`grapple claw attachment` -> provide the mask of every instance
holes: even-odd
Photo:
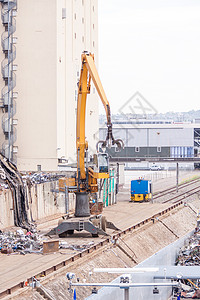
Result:
[[[117,147],[116,151],[118,152],[122,150],[123,148],[124,150],[124,143],[121,139],[117,139],[113,141],[113,145],[116,145]]]

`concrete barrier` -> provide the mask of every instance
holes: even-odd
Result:
[[[12,196],[10,190],[4,190],[0,192],[0,229],[2,229],[6,227],[13,226],[14,224],[14,213],[13,206],[14,208]]]
[[[29,189],[27,186],[28,206],[29,206],[28,211],[29,219],[32,215],[33,220],[38,220],[61,213],[66,213],[66,208],[65,197],[64,193],[51,192],[57,190],[58,190],[58,181],[53,181],[51,182],[47,182],[39,184],[35,184]],[[14,218],[13,201],[12,196],[10,190],[3,190],[0,195],[0,229],[3,229],[7,227],[14,226]],[[69,194],[69,209],[70,211],[74,210],[75,206],[75,199],[73,194]]]
[[[194,230],[183,237],[165,247],[141,263],[136,266],[139,267],[155,267],[165,265],[174,265],[175,262],[178,255],[179,250],[184,244],[185,240],[191,236]],[[171,293],[171,288],[159,287],[159,294],[153,294],[153,287],[143,287],[139,288],[130,288],[130,292],[129,292],[131,300],[145,299],[150,300],[167,300]],[[104,287],[99,290],[97,295],[92,295],[85,299],[92,300],[98,300],[102,299],[107,300],[124,300],[124,290],[119,288],[114,288]],[[164,282],[161,280],[154,280],[154,273],[139,273],[131,275],[132,281],[136,283],[141,282],[143,283],[148,282],[150,283],[155,282],[155,287],[157,282]],[[112,282],[115,283],[120,281],[120,276]],[[169,282],[167,279],[165,282]]]

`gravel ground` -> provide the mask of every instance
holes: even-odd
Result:
[[[91,280],[88,274],[94,267],[133,267],[136,263],[130,259],[131,255],[137,263],[142,261],[177,239],[177,235],[179,238],[194,229],[196,222],[196,214],[195,210],[200,208],[200,202],[197,196],[193,196],[190,200],[192,206],[182,206],[163,217],[160,220],[171,229],[169,231],[162,223],[158,221],[154,224],[148,224],[124,236],[123,241],[119,239],[119,244],[128,254],[128,255],[121,251],[120,248],[110,243],[109,245],[105,246],[76,262],[76,261],[61,270],[59,270],[43,279],[42,282],[46,288],[52,292],[56,300],[68,299],[72,299],[67,290],[68,284],[66,277],[66,272],[74,272],[80,279],[80,281],[89,280],[102,282],[111,281],[114,275],[104,274],[93,275]],[[164,177],[161,172],[154,182],[154,191],[158,191],[175,185],[175,172],[171,172],[171,177]],[[5,298],[6,299],[26,300],[31,299],[38,300],[43,298],[35,291],[29,288],[28,290],[19,295],[14,294]],[[123,201],[128,202],[129,198],[129,188],[131,173],[128,173],[129,179],[126,175],[126,183],[124,189],[119,193],[118,200],[123,208]],[[83,299],[91,293],[91,289],[85,288],[77,289],[77,299]],[[200,171],[191,173],[185,172],[181,172],[180,177],[180,181],[187,180],[187,179],[200,174]],[[143,210],[149,210],[150,206],[158,204],[148,204],[145,206],[138,204],[134,204],[132,207],[133,210],[141,208]],[[120,211],[120,206],[117,213],[116,209],[116,218]]]
[[[88,256],[74,263],[67,267],[44,279],[43,283],[45,287],[51,291],[56,299],[71,299],[67,290],[68,286],[68,283],[65,276],[66,272],[73,272],[79,277],[81,282],[86,279],[87,283],[89,280],[101,282],[112,281],[113,276],[106,274],[101,274],[93,275],[91,280],[89,277],[89,272],[95,267],[133,267],[136,263],[130,259],[131,255],[137,263],[141,262],[173,241],[191,231],[195,227],[196,221],[196,215],[190,207],[185,206],[168,214],[168,217],[162,217],[161,221],[171,229],[169,231],[162,223],[158,221],[153,225],[151,224],[147,224],[143,227],[136,230],[135,231],[124,236],[123,241],[119,239],[119,244],[129,255],[127,255],[111,243]],[[8,299],[24,300],[33,299],[38,300],[42,298],[37,292],[29,290],[26,294],[14,297]],[[77,288],[77,299],[83,299],[91,293],[91,288]],[[196,206],[198,202],[195,200],[196,202]]]

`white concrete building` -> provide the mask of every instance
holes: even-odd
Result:
[[[3,153],[11,159],[16,160],[19,170],[57,170],[58,162],[75,162],[76,126],[77,85],[81,64],[81,53],[85,50],[95,53],[95,61],[98,66],[98,11],[97,0],[2,0],[2,23],[0,27],[0,32],[3,36],[0,58],[4,65],[0,82],[2,93],[1,111],[2,127],[0,138]],[[98,133],[98,96],[92,85],[91,93],[88,97],[87,110],[87,126],[90,130],[85,132],[91,148],[95,148],[96,140]]]

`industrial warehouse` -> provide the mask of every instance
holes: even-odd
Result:
[[[116,137],[121,137],[125,143],[125,147],[121,152],[117,153],[114,146],[109,152],[112,157],[128,157],[131,162],[131,158],[136,159],[141,157],[162,158],[191,158],[198,157],[199,151],[199,139],[200,123],[175,123],[169,120],[158,121],[158,120],[132,120],[128,119],[113,122],[113,132]],[[137,163],[126,163],[126,167],[131,168],[138,167],[142,168],[149,167],[149,162],[136,164]],[[175,164],[162,162],[158,163],[164,168],[168,168],[169,169],[175,167]],[[194,162],[189,164],[188,160],[186,163],[182,163],[180,167],[187,168],[194,168]],[[104,126],[100,127],[100,139],[104,139],[106,135],[106,129],[104,129]]]
[[[0,299],[33,300],[46,299],[53,300],[64,299],[167,300],[200,299],[200,255],[199,251],[200,235],[200,152],[199,68],[200,4],[192,0],[182,3],[177,0],[132,0],[117,1],[79,0],[0,0],[1,19],[0,26],[1,39],[0,108],[0,277]]]

